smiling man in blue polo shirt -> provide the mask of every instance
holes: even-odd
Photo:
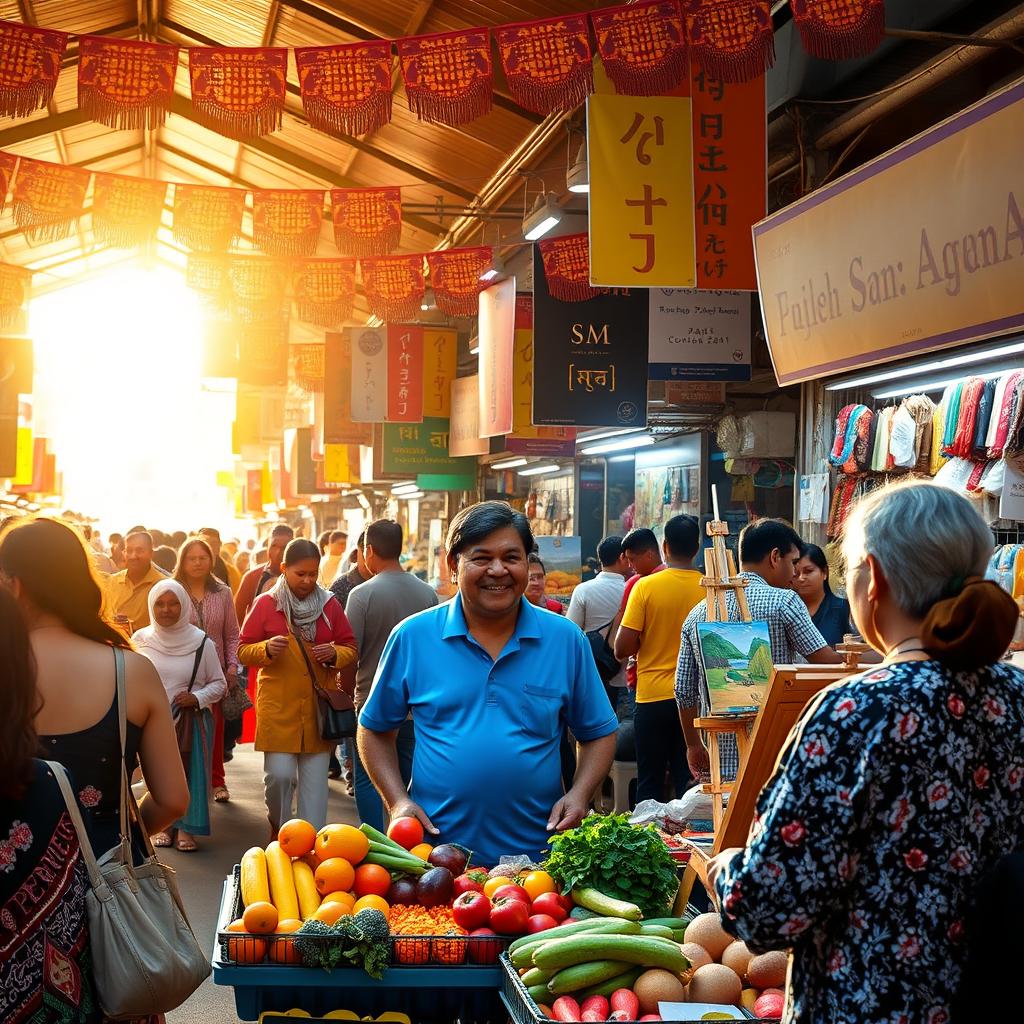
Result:
[[[474,851],[476,861],[494,865],[502,854],[540,856],[550,833],[576,826],[588,810],[592,794],[606,776],[614,755],[617,723],[584,636],[575,624],[522,599],[528,580],[527,554],[535,544],[526,516],[494,500],[465,508],[452,520],[447,539],[448,564],[459,593],[445,605],[416,614],[395,627],[384,649],[369,698],[361,713],[358,738],[361,759],[393,817],[416,815],[439,841],[460,843]],[[395,734],[411,710],[417,744],[409,793],[402,782],[395,750]],[[566,725],[581,745],[573,786],[564,793],[560,777],[559,743]]]

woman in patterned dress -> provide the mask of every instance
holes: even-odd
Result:
[[[973,938],[969,921],[979,886],[1000,860],[1024,844],[1024,672],[1002,662],[1019,614],[1014,600],[983,576],[994,545],[990,531],[965,497],[929,482],[914,482],[873,492],[856,506],[846,528],[847,590],[856,627],[884,660],[880,666],[833,685],[814,698],[788,739],[775,774],[760,795],[747,849],[723,851],[710,865],[709,875],[721,901],[723,925],[754,950],[793,949],[785,1021],[803,1024],[948,1024]]]

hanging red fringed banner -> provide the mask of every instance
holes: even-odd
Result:
[[[3,212],[15,173],[19,158],[14,154],[0,151],[0,212]]]
[[[48,103],[55,89],[68,39],[68,33],[0,20],[0,116],[25,117]]]
[[[323,216],[324,190],[253,190],[253,241],[256,247],[271,256],[310,256],[315,252],[319,239]]]
[[[656,1],[606,9],[591,14],[598,49],[605,71],[619,94],[642,96],[665,95],[677,88],[688,76],[688,59],[684,23],[678,0],[654,0]]]
[[[572,110],[586,100],[593,90],[593,68],[586,15],[581,14],[502,26],[495,29],[500,57],[512,97],[519,105],[542,115]]]
[[[96,241],[103,245],[129,248],[142,245],[156,238],[165,202],[167,185],[162,181],[127,177],[96,172],[94,180],[92,223]]]
[[[425,291],[425,283],[422,254],[362,258],[360,265],[365,296],[371,312],[385,322],[413,320],[419,312]]]
[[[885,13],[884,0],[790,0],[793,18],[805,49],[812,55],[821,59],[835,61],[852,59],[868,55],[881,44],[885,33]]]
[[[75,227],[82,213],[91,173],[87,170],[22,158],[13,190],[13,210],[15,222],[29,241],[57,241],[66,238]]]
[[[288,49],[284,48],[220,48],[203,47],[189,49],[189,56],[192,102],[199,123],[218,133],[240,141],[251,140],[279,129],[285,104]]]
[[[228,276],[235,314],[241,319],[248,322],[279,318],[285,311],[285,291],[288,279],[285,269],[278,261],[254,256],[231,257],[228,263]]]
[[[155,129],[165,122],[172,101],[179,49],[174,45],[84,35],[80,40],[78,79],[78,106],[91,119],[115,129]]]
[[[409,106],[421,120],[453,126],[465,124],[488,113],[492,104],[493,76],[489,31],[481,28],[397,40],[397,44]]]
[[[293,266],[291,287],[299,319],[325,328],[335,328],[351,317],[355,291],[355,259],[312,259],[297,263]]]
[[[335,189],[331,191],[332,217],[336,245],[342,254],[356,256],[370,256],[387,254],[394,250],[400,242],[402,229],[401,210],[401,191],[399,187],[359,189]]]
[[[392,114],[391,57],[391,44],[389,40],[372,41],[317,47],[295,48],[295,54],[304,111],[313,127],[329,134],[364,135],[376,130],[389,122]]]
[[[325,375],[325,345],[321,343],[297,344],[291,346],[290,358],[293,378],[298,387],[309,393],[322,393],[324,389]]]
[[[192,252],[188,254],[186,265],[186,285],[201,294],[214,308],[225,309],[229,303],[230,294],[226,260],[223,256]]]
[[[479,293],[486,283],[480,281],[480,276],[491,264],[493,253],[491,247],[468,247],[455,249],[433,251],[426,254],[437,308],[447,316],[456,317],[476,316],[479,308]]]
[[[707,75],[727,83],[738,83],[752,80],[764,74],[774,62],[774,40],[770,0],[687,0],[687,25],[692,55]]]
[[[16,326],[21,315],[27,305],[31,293],[32,273],[30,269],[0,262],[0,328],[7,329]]]
[[[585,232],[545,240],[538,243],[541,254],[548,289],[552,297],[567,302],[585,301],[597,295],[598,291],[590,285],[589,235]]]
[[[223,252],[232,246],[240,236],[246,194],[244,190],[217,187],[174,184],[173,235],[175,241],[192,250],[203,252]]]

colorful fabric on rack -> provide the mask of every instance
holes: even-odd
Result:
[[[31,293],[32,271],[26,268],[0,262],[0,328],[8,329],[16,326],[21,315],[27,306]]]
[[[917,460],[916,445],[916,425],[904,401],[894,412],[892,420],[890,436],[890,451],[895,469],[908,469],[914,466]]]
[[[291,289],[298,315],[303,320],[325,328],[335,328],[352,315],[355,291],[355,271],[356,261],[352,259],[310,259],[293,264]]]
[[[288,49],[284,48],[266,48],[197,47],[189,49],[189,62],[192,100],[197,121],[215,132],[240,141],[251,140],[280,129],[285,103]]]
[[[620,94],[644,96],[664,95],[674,91],[686,78],[689,69],[685,28],[679,0],[654,0],[626,6],[608,8],[591,14],[598,50],[607,76]]]
[[[487,114],[492,106],[493,78],[489,29],[479,28],[396,40],[410,110],[414,111],[419,119],[451,126],[459,126]]]
[[[856,405],[847,405],[840,409],[837,415],[834,441],[829,459],[830,463],[835,466],[840,466],[851,456],[853,449],[854,437],[850,428],[852,419],[856,412],[863,407]]]
[[[291,352],[292,375],[297,385],[303,390],[310,393],[322,393],[324,389],[325,373],[325,345],[321,343],[291,345]]]
[[[966,382],[961,380],[955,387],[948,403],[944,424],[942,452],[949,459],[953,454],[952,449],[954,442],[959,416],[963,390]]]
[[[1014,386],[1014,397],[1012,414],[1002,450],[1004,458],[1017,459],[1024,450],[1024,376]]]
[[[399,187],[331,190],[332,218],[336,245],[342,254],[356,256],[376,256],[392,252],[400,244],[402,228],[401,191]]]
[[[987,447],[986,440],[989,426],[992,416],[997,380],[993,379],[986,381],[979,400],[971,447],[972,455],[977,458],[985,458],[987,454]]]
[[[1024,371],[1017,370],[1010,374],[1007,378],[1002,402],[992,444],[988,453],[991,458],[998,458],[1002,456],[1013,420],[1018,407],[1021,381],[1024,380]]]
[[[391,62],[391,42],[386,39],[335,45],[295,48],[295,56],[304,111],[313,127],[329,134],[364,135],[375,131],[390,121],[392,113]]]
[[[192,252],[188,254],[186,265],[186,285],[201,294],[216,308],[226,308],[230,297],[230,290],[227,269],[227,260],[220,255]]]
[[[1002,375],[997,379],[992,411],[985,441],[986,449],[990,450],[994,447],[1007,394],[1007,387],[1011,375],[1007,373]]]
[[[936,407],[929,397],[923,394],[919,394],[908,397],[904,403],[915,423],[915,439],[914,443],[916,458],[913,468],[917,472],[924,474],[929,472],[932,450],[933,420]]]
[[[173,237],[180,244],[195,251],[206,252],[223,252],[230,248],[240,237],[246,194],[243,190],[218,187],[174,184]]]
[[[858,478],[851,476],[842,476],[834,493],[826,531],[828,539],[835,540],[841,537],[847,519],[854,503],[854,497],[858,482]]]
[[[861,471],[867,458],[869,442],[874,422],[874,415],[870,409],[861,406],[858,415],[852,421],[854,436],[853,450],[849,458],[843,463],[842,472],[849,474],[855,474]]]
[[[426,254],[437,308],[447,316],[456,317],[476,316],[479,309],[479,294],[486,284],[479,279],[491,264],[493,253],[491,247],[470,247],[456,249],[432,251]]]
[[[984,392],[986,382],[978,377],[971,377],[963,387],[953,442],[950,448],[950,454],[957,457],[969,459],[972,454],[975,424],[982,393]]]
[[[0,21],[0,116],[25,117],[48,104],[55,89],[68,39],[68,33],[7,21]]]
[[[85,198],[91,175],[88,170],[22,158],[13,190],[13,209],[15,222],[30,241],[57,241],[66,238],[77,225],[84,208]]]
[[[586,100],[593,90],[593,67],[586,15],[579,14],[502,26],[494,30],[499,52],[511,95],[518,104],[541,115],[572,110]]]
[[[692,57],[705,73],[726,83],[737,83],[751,80],[763,75],[774,62],[774,39],[770,0],[687,0],[687,24]]]
[[[561,301],[571,302],[586,301],[599,293],[590,284],[589,247],[589,234],[585,232],[540,241],[538,245],[541,254],[546,282],[551,296]]]
[[[256,247],[271,256],[311,256],[315,251],[319,240],[323,216],[324,190],[275,189],[275,190],[253,190],[253,242]]]
[[[287,274],[280,261],[256,256],[239,256],[228,259],[228,280],[230,284],[234,312],[241,319],[248,322],[281,318],[284,311]]]
[[[14,154],[0,151],[0,214],[5,209],[7,197],[13,181],[19,158]]]
[[[885,24],[884,0],[791,0],[793,19],[806,51],[819,59],[835,61],[847,60],[868,55],[878,47],[884,38]]]
[[[83,35],[80,40],[78,78],[78,105],[90,119],[119,130],[154,129],[164,124],[172,102],[179,50],[178,46],[135,40]]]
[[[418,254],[362,258],[360,264],[364,293],[371,312],[385,322],[412,320],[418,315],[425,291],[425,281],[422,256]]]
[[[139,246],[155,239],[160,225],[166,197],[167,184],[162,181],[107,174],[97,172],[94,176],[93,188],[92,219],[93,230],[97,241],[104,245],[127,248]]]

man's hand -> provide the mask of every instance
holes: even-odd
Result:
[[[275,657],[286,649],[289,643],[289,636],[278,635],[271,638],[267,641],[267,653],[269,657]]]
[[[547,826],[549,832],[556,831],[560,832],[579,825],[589,810],[590,798],[579,793],[575,789],[571,790],[557,802],[552,809]]]
[[[420,821],[427,833],[434,835],[439,835],[439,831],[433,824],[425,812],[415,801],[408,797],[399,801],[389,809],[391,822],[400,817],[414,817]]]
[[[193,693],[183,692],[176,695],[173,699],[173,706],[184,709],[188,709],[199,710],[199,705],[198,699]]]
[[[708,884],[709,888],[713,890],[715,886],[715,882],[720,873],[731,861],[736,855],[743,852],[742,848],[727,848],[713,858],[708,862],[707,871]]]
[[[314,646],[313,651],[314,658],[322,665],[330,665],[336,660],[336,651],[334,645],[330,643],[325,643]]]
[[[687,745],[687,762],[692,775],[699,781],[706,781],[710,779],[710,762],[707,749],[699,742],[694,745]]]

